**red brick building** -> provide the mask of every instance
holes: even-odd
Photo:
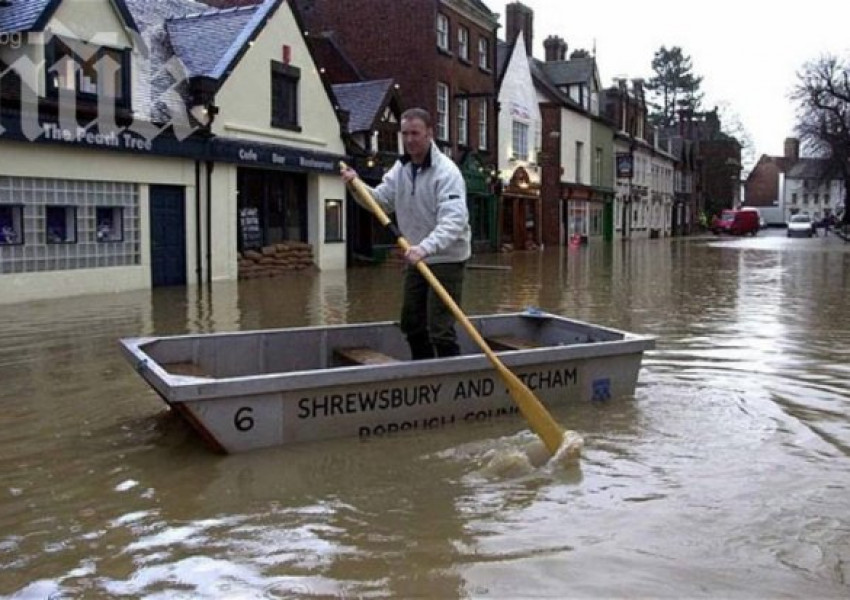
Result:
[[[365,80],[392,78],[396,83],[402,109],[418,106],[428,109],[435,121],[435,138],[439,147],[459,164],[466,180],[474,244],[480,248],[496,248],[496,200],[492,192],[490,173],[497,162],[496,54],[498,19],[480,0],[370,0],[366,11],[362,4],[329,0],[293,0],[309,35],[332,39]],[[331,84],[344,82],[331,80]]]

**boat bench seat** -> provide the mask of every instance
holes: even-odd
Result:
[[[523,350],[541,347],[536,342],[510,335],[504,335],[502,336],[496,336],[486,337],[485,339],[492,350],[496,351],[517,350]]]
[[[334,348],[334,355],[335,359],[345,366],[360,365],[378,365],[402,362],[398,359],[367,347],[348,347],[346,348]]]
[[[179,375],[208,378],[215,378],[199,365],[193,362],[187,361],[188,362],[165,363],[161,365],[165,370],[174,375]]]

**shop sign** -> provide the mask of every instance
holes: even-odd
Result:
[[[212,142],[211,159],[258,166],[281,167],[293,170],[304,171],[318,171],[332,173],[338,172],[338,161],[343,158],[328,154],[308,153],[285,147],[254,143],[247,144],[243,142],[218,138]]]
[[[634,158],[631,153],[616,153],[616,174],[617,178],[622,178],[631,179],[633,176],[633,166]]]

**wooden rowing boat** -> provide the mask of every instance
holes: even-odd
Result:
[[[365,438],[405,431],[421,431],[519,413],[507,390],[480,349],[463,331],[459,331],[461,356],[410,362],[406,343],[396,322],[377,322],[357,324],[170,336],[126,338],[119,341],[125,356],[149,385],[215,449],[230,453],[303,441],[345,436]],[[535,311],[469,318],[501,360],[549,407],[571,402],[603,401],[633,394],[644,350],[655,347],[652,338]]]

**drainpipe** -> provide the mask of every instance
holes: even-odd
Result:
[[[212,201],[211,183],[212,181],[212,173],[214,169],[214,162],[208,159],[206,162],[206,245],[207,283],[211,285],[212,275],[212,267],[211,263],[212,251],[212,242],[211,238],[212,232],[212,219],[211,215]]]
[[[195,244],[196,266],[196,276],[198,285],[202,286],[203,281],[202,272],[202,233],[201,224],[201,184],[200,161],[196,159],[195,162]]]

